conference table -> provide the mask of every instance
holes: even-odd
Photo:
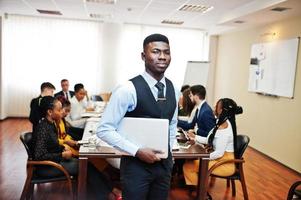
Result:
[[[97,138],[96,133],[96,129],[99,122],[99,118],[91,118],[87,120],[83,136],[83,140],[88,143],[81,146],[79,152],[79,163],[78,186],[78,199],[86,199],[87,171],[88,160],[94,158],[121,158],[122,156],[126,156],[126,153],[117,150],[106,143]],[[202,146],[198,145],[192,145],[188,148],[180,148],[175,151],[172,151],[173,159],[200,159],[199,172],[199,176],[197,190],[197,199],[202,200],[206,200],[207,190],[207,174],[208,170],[209,154]],[[91,142],[92,140],[92,145],[87,142]]]

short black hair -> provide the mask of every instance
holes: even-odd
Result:
[[[40,87],[41,91],[42,93],[46,87],[47,88],[54,89],[55,91],[55,86],[49,82],[43,82]]]
[[[80,89],[84,89],[84,85],[82,83],[78,83],[74,85],[74,91],[75,93],[79,92]]]
[[[204,86],[200,85],[195,85],[191,87],[190,88],[191,92],[194,96],[195,95],[199,96],[200,99],[205,99],[206,95],[206,90]]]
[[[61,83],[68,81],[68,79],[63,79],[62,78]]]
[[[47,112],[49,109],[53,109],[54,108],[54,104],[56,99],[54,97],[50,96],[44,96],[41,100],[40,105],[40,109],[41,115],[42,117],[46,117],[47,113]]]
[[[187,84],[182,86],[180,91],[181,91],[182,94],[186,89],[190,88],[190,85]]]
[[[168,38],[164,35],[156,33],[157,34],[152,34],[148,36],[144,39],[143,46],[143,50],[146,46],[146,45],[152,42],[160,41],[169,44],[169,42]]]

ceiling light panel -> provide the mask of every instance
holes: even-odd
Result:
[[[163,24],[168,24],[177,25],[181,25],[185,22],[183,21],[169,20],[167,19],[160,22]]]
[[[213,6],[201,5],[194,5],[190,4],[186,4],[182,6],[178,9],[179,11],[194,12],[205,13],[213,9]]]
[[[94,19],[112,19],[113,18],[112,14],[102,14],[96,13],[92,13],[88,15],[90,16],[90,17]]]
[[[93,3],[108,4],[116,4],[116,0],[82,0],[85,2],[89,3]]]

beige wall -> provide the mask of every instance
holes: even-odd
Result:
[[[273,158],[299,172],[301,172],[301,48],[299,42],[299,48],[294,95],[294,99],[285,98],[281,97],[277,98],[259,95],[255,93],[248,92],[249,61],[250,59],[251,45],[254,43],[283,39],[295,38],[301,36],[301,16],[292,18],[267,25],[238,32],[225,34],[218,37],[218,46],[216,63],[215,92],[214,99],[216,100],[222,97],[227,97],[234,98],[244,109],[244,113],[237,117],[238,132],[249,135],[251,139],[250,145]],[[262,34],[273,31],[278,34],[274,37]]]

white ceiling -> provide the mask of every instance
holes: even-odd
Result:
[[[45,14],[40,14],[36,9],[60,11],[62,15],[53,17],[58,17],[75,19],[96,20],[107,22],[128,23],[155,25],[162,25],[161,21],[165,19],[172,20],[179,20],[185,22],[181,25],[164,25],[168,26],[199,29],[205,30],[212,34],[218,34],[226,31],[235,30],[248,27],[255,26],[294,16],[301,15],[301,0],[116,0],[115,4],[91,3],[84,0],[0,0],[0,14],[8,13],[9,14],[17,14],[35,16],[52,16]],[[213,9],[206,13],[190,12],[177,10],[185,4],[213,6]],[[276,7],[287,7],[292,9],[282,12],[272,12],[271,9]],[[104,15],[102,19],[93,19],[89,16],[91,13]],[[245,21],[245,23],[239,24],[233,22],[238,20]]]

